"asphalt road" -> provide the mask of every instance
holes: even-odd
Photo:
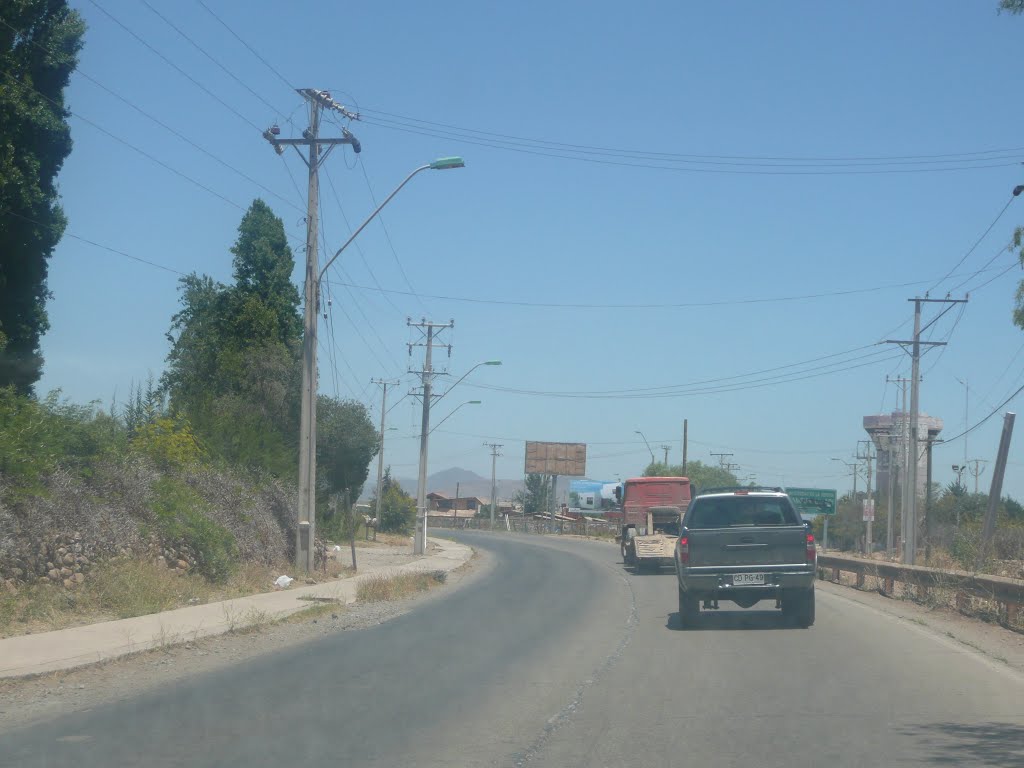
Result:
[[[703,615],[695,631],[678,630],[674,578],[670,575],[634,575],[622,569],[616,548],[597,542],[465,533],[457,537],[487,553],[487,571],[464,587],[375,628],[341,633],[177,684],[158,692],[0,735],[0,765],[93,768],[116,766],[477,766],[803,766],[1024,765],[1024,678],[1004,665],[888,614],[819,589],[816,625],[806,630],[784,627],[775,611],[726,609]]]

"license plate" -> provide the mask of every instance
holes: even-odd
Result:
[[[733,585],[736,586],[759,585],[764,585],[765,581],[765,574],[761,573],[745,573],[741,574],[735,574],[733,577]]]

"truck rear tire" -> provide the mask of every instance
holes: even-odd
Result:
[[[678,588],[678,596],[679,604],[678,608],[680,624],[683,629],[692,628],[695,624],[699,615],[699,603],[696,598],[688,595],[680,588]]]
[[[815,620],[815,593],[812,589],[793,593],[789,595],[785,595],[782,600],[782,610],[784,618],[798,627],[807,628],[813,625]]]

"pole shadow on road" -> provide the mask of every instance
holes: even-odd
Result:
[[[929,764],[936,765],[1020,766],[1024,766],[1024,726],[1012,723],[989,722],[972,724],[946,722],[906,726],[900,730],[904,733],[919,738],[929,753],[927,757]]]
[[[780,611],[733,609],[735,610],[702,611],[691,629],[683,630],[678,613],[669,613],[665,628],[675,631],[741,630],[797,630],[794,626],[785,620]]]

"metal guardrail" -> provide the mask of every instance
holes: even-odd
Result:
[[[1024,603],[1024,581],[1004,577],[867,559],[850,556],[819,554],[817,562],[820,578],[824,579],[823,573],[831,570],[831,580],[838,582],[842,571],[856,573],[856,586],[862,587],[866,576],[872,576],[881,580],[883,594],[894,595],[896,580],[917,587],[919,598],[925,598],[928,588],[934,588],[955,591],[958,609],[966,609],[965,600],[967,595],[998,602],[1000,623],[1015,629],[1021,617],[1021,610]]]

